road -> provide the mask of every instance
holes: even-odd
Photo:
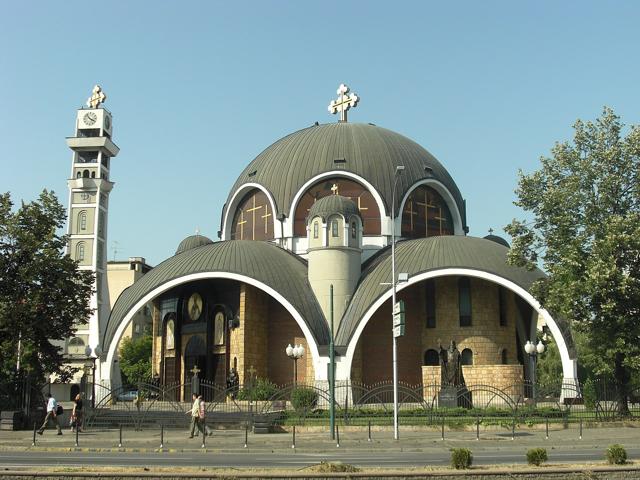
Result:
[[[77,452],[16,451],[8,452],[0,452],[0,465],[6,468],[14,468],[44,466],[94,466],[127,467],[178,467],[287,468],[300,469],[326,461],[338,461],[362,467],[390,467],[447,466],[450,461],[450,452],[444,445],[439,449],[427,452],[393,452],[385,453],[377,451],[307,453],[292,451],[288,453],[258,453],[249,451],[245,453],[207,452]],[[525,464],[525,449],[519,448],[483,449],[474,451],[474,465]],[[549,463],[579,463],[603,460],[603,449],[577,447],[549,451]],[[640,449],[632,449],[627,451],[630,457],[637,458],[640,454]]]

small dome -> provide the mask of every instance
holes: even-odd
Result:
[[[503,238],[499,236],[491,234],[490,234],[482,238],[489,240],[504,246],[508,248],[510,248],[510,244]]]
[[[181,241],[175,253],[176,255],[188,250],[202,246],[214,243],[212,240],[205,236],[197,234],[188,237]]]
[[[349,198],[338,195],[329,195],[318,200],[313,204],[309,211],[307,218],[311,219],[314,217],[319,216],[325,220],[329,216],[333,214],[340,214],[347,218],[353,215],[357,215],[360,216],[357,205]]]

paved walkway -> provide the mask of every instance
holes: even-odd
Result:
[[[424,452],[462,446],[477,450],[487,450],[522,448],[544,447],[548,449],[566,450],[589,447],[604,449],[612,443],[619,443],[629,450],[640,450],[640,425],[635,424],[603,427],[584,427],[581,439],[579,426],[572,424],[568,430],[556,425],[550,430],[548,440],[544,428],[523,428],[516,430],[514,438],[510,429],[480,428],[480,440],[476,440],[476,429],[445,431],[445,442],[441,437],[441,429],[400,429],[400,440],[394,440],[392,428],[373,428],[369,442],[367,428],[352,427],[339,431],[339,448],[336,440],[331,439],[327,430],[321,431],[317,428],[296,428],[295,450],[307,452],[335,452],[337,448],[350,451],[366,450]],[[41,451],[51,450],[110,451],[202,451],[202,437],[188,438],[188,431],[171,429],[161,432],[160,428],[143,431],[123,428],[121,445],[119,430],[88,430],[78,435],[76,444],[76,435],[66,428],[61,436],[56,435],[55,429],[49,427],[42,436],[36,434],[36,443],[33,447],[33,431],[0,431],[0,450]],[[282,453],[291,450],[294,440],[292,431],[270,434],[255,434],[248,432],[245,445],[245,432],[237,430],[214,430],[213,434],[205,439],[205,450],[225,452],[236,452],[245,451]]]

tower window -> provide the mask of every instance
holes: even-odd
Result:
[[[356,239],[357,237],[357,226],[355,221],[352,221],[351,226],[351,233],[352,239]]]
[[[426,320],[426,328],[436,328],[436,306],[435,283],[435,279],[430,279],[425,282]]]
[[[319,229],[318,222],[316,221],[314,221],[313,226],[313,238],[316,239],[318,238],[319,233]]]
[[[96,174],[95,176],[95,171],[92,171],[91,174],[91,178],[95,178]]]
[[[93,151],[95,152],[80,152],[78,153],[77,162],[80,163],[95,163],[97,162],[98,152]]]
[[[463,327],[472,326],[471,294],[470,289],[470,279],[467,277],[460,277],[458,282],[459,304],[459,318],[460,326]]]
[[[332,232],[332,236],[334,237],[338,237],[338,222],[337,220],[333,220],[331,224]]]
[[[473,353],[471,349],[465,348],[461,353],[462,366],[463,365],[473,365]]]
[[[84,170],[83,173],[83,178],[89,178],[90,175],[89,170]]]
[[[84,261],[85,257],[85,246],[84,242],[79,242],[76,247],[76,259],[79,263],[80,262]]]
[[[87,212],[84,210],[78,214],[78,228],[79,232],[84,231],[87,229]]]
[[[77,174],[77,178],[81,178],[82,176],[82,172],[78,171]]]

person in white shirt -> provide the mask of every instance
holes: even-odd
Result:
[[[62,431],[57,417],[57,413],[58,405],[56,400],[49,392],[47,395],[48,398],[46,415],[43,424],[37,432],[38,434],[42,435],[50,420],[53,422],[57,429],[57,435],[62,435]]]

